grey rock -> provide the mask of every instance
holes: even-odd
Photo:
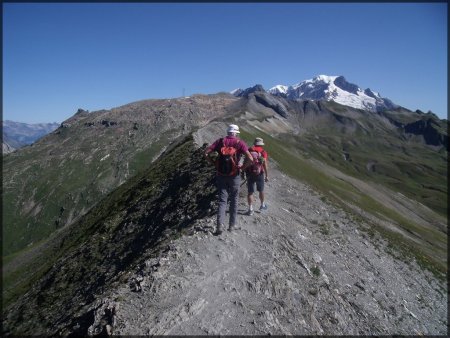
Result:
[[[290,184],[295,187],[292,180],[273,169],[272,175],[283,183],[267,190],[267,199],[272,201],[271,213],[255,216],[255,222],[247,222],[248,232],[241,232],[231,240],[231,234],[198,241],[194,237],[186,236],[175,241],[178,250],[187,253],[179,259],[170,256],[154,285],[154,292],[136,294],[141,295],[138,300],[145,312],[143,318],[135,321],[129,320],[134,316],[136,305],[126,298],[119,313],[117,327],[114,332],[122,335],[146,333],[144,327],[152,327],[151,334],[193,334],[204,332],[219,334],[296,334],[300,335],[373,334],[442,334],[446,332],[446,305],[441,296],[427,281],[430,277],[423,273],[418,266],[401,262],[386,254],[379,258],[380,253],[376,246],[367,239],[363,244],[363,232],[355,232],[355,223],[344,219],[345,214],[324,203],[314,194],[305,194],[300,202],[294,192],[302,189],[301,185],[286,194],[285,187]],[[301,231],[308,234],[308,241],[298,235],[299,229],[291,214],[281,208],[292,208],[296,214],[307,214],[304,205],[317,205],[319,210],[325,209],[331,215],[335,215],[340,225],[340,231],[348,237],[348,243],[341,240],[329,241],[313,231],[315,224],[303,224]],[[433,310],[422,306],[418,294],[427,294],[428,302],[435,304]],[[314,266],[320,270],[319,277],[313,274],[308,266]],[[434,280],[435,286],[444,293],[445,286]],[[277,202],[274,197],[282,193],[285,198]],[[213,216],[204,223],[215,220]]]

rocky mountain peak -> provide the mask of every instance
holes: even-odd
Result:
[[[359,93],[361,90],[357,85],[347,82],[347,80],[343,77],[345,76],[338,76],[334,81],[334,83],[335,85],[343,90],[353,94],[358,95],[358,91]]]
[[[249,94],[257,92],[265,92],[265,90],[262,85],[258,84],[254,85],[256,86],[250,87],[244,90],[240,89],[235,90],[232,94],[238,97],[248,97]]]
[[[369,88],[368,88],[364,90],[364,93],[368,96],[374,98],[379,98],[379,94],[374,92]]]
[[[75,114],[76,115],[84,115],[89,114],[89,111],[87,110],[81,109],[83,108],[79,108]]]

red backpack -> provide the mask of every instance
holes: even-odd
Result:
[[[218,158],[216,162],[216,168],[219,175],[224,176],[235,176],[238,172],[238,166],[237,149],[234,147],[228,147],[224,145],[224,139],[222,138],[219,144],[219,154]]]
[[[258,152],[252,148],[250,148],[249,151],[253,158],[253,164],[248,167],[246,171],[249,175],[256,176],[260,175],[263,171],[263,166],[264,160],[263,156],[264,150],[260,153],[261,152]]]

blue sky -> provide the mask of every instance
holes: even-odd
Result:
[[[364,89],[368,87],[408,109],[431,110],[442,118],[447,118],[447,3],[398,3],[394,4],[344,3],[339,4],[279,3],[192,3],[186,4],[128,3],[48,3],[35,4],[3,3],[3,119],[29,123],[48,122],[61,122],[74,114],[78,108],[90,110],[108,109],[139,100],[155,98],[169,98],[198,93],[209,94],[261,84],[267,89],[279,84],[292,85],[320,74],[340,75]]]

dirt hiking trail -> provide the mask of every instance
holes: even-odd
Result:
[[[378,237],[370,238],[361,229],[368,226],[352,220],[351,216],[329,204],[309,187],[284,175],[271,163],[270,182],[266,183],[266,201],[269,209],[259,213],[259,200],[254,204],[256,210],[253,216],[244,215],[246,208],[246,185],[242,186],[238,218],[241,229],[214,237],[215,217],[199,220],[190,235],[174,240],[162,257],[150,260],[130,277],[131,284],[123,285],[97,302],[96,320],[89,330],[93,335],[104,331],[117,335],[257,335],[261,334],[284,335],[324,334],[329,335],[373,335],[377,334],[426,335],[445,335],[447,331],[447,287],[427,272],[420,269],[414,261],[407,264],[385,252],[386,243]]]

